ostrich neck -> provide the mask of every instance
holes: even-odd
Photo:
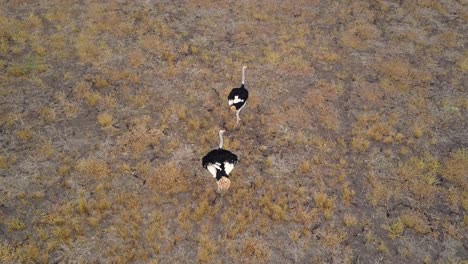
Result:
[[[245,84],[245,68],[246,70],[245,66],[243,69],[242,67],[242,84]]]
[[[223,146],[223,137],[222,133],[219,133],[220,141],[219,148],[221,149]]]

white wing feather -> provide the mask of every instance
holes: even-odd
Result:
[[[215,164],[211,164],[207,166],[208,171],[216,178],[217,171],[216,166]]]
[[[244,100],[239,98],[239,96],[235,96],[234,101],[233,99],[234,103],[235,104],[240,102],[244,102]]]
[[[230,106],[234,104],[241,103],[239,102],[244,102],[245,100],[238,98],[240,97],[236,95],[233,100],[231,99],[232,100],[228,100],[229,107]]]
[[[229,175],[232,170],[233,170],[234,166],[234,164],[228,162],[224,162],[224,166],[226,174]]]

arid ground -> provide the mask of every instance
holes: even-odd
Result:
[[[468,4],[467,0],[273,1],[123,1],[1,0],[0,8],[0,263],[468,263],[468,247]],[[240,161],[231,173],[232,188],[221,198],[216,192],[215,179],[201,166],[201,158],[218,144],[218,130],[226,129],[225,148],[237,154]],[[246,83],[251,95],[241,115],[241,126],[235,129],[235,114],[229,111],[226,98],[231,89],[240,85],[242,65],[247,65]]]

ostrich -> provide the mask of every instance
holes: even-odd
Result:
[[[242,110],[245,105],[249,95],[248,91],[245,87],[245,71],[247,67],[243,65],[242,70],[242,83],[240,87],[238,88],[233,88],[229,94],[228,97],[228,103],[230,107],[231,111],[236,112],[236,126],[238,125],[240,120],[239,115],[240,111]]]
[[[217,192],[223,194],[229,189],[230,185],[229,174],[237,163],[238,159],[236,155],[227,150],[223,149],[223,136],[224,130],[219,130],[220,143],[219,148],[212,150],[203,157],[202,162],[203,167],[209,171],[217,181]]]

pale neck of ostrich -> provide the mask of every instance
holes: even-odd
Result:
[[[242,69],[242,84],[245,84],[245,71],[247,67],[245,66],[243,66]]]
[[[220,143],[219,148],[221,149],[223,146],[223,134],[225,131],[224,130],[220,130],[219,133]]]

